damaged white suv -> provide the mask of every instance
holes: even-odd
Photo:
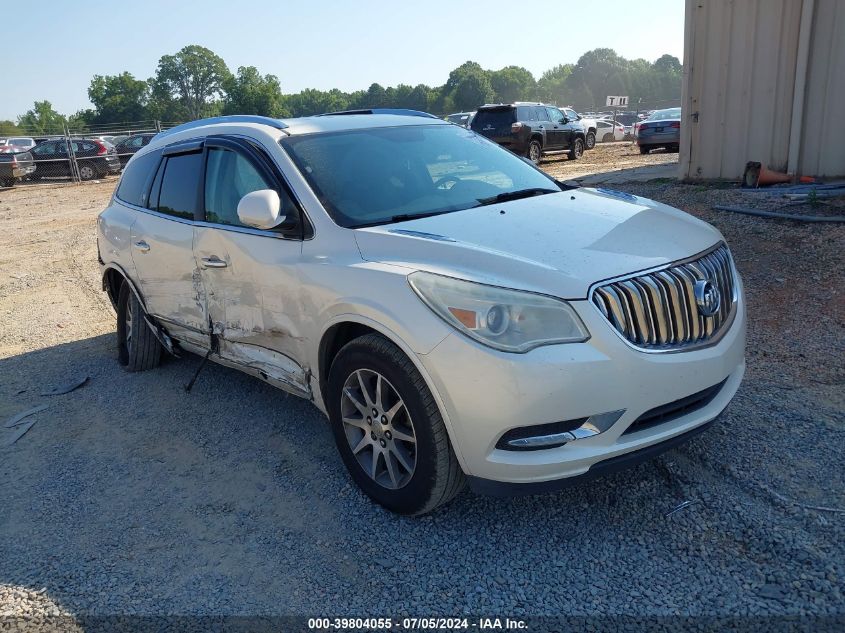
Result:
[[[723,237],[714,228],[674,208],[614,191],[571,188],[473,132],[418,113],[376,110],[287,120],[239,116],[196,121],[162,133],[131,159],[108,208],[98,218],[98,244],[104,287],[116,308],[120,362],[131,371],[155,368],[164,352],[192,351],[313,401],[329,417],[338,450],[353,479],[373,499],[396,512],[419,515],[451,499],[468,481],[475,490],[495,494],[544,491],[637,462],[688,439],[716,418],[736,392],[744,372],[745,315],[742,285]]]

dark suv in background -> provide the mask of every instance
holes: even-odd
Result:
[[[581,158],[585,148],[585,127],[579,120],[569,118],[557,107],[543,104],[518,102],[511,104],[490,104],[479,107],[471,125],[471,129],[519,155],[528,157],[535,164],[539,162],[544,153],[557,151],[568,151],[570,160]]]

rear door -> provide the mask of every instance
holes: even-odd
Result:
[[[307,395],[309,388],[307,375],[303,368],[305,355],[299,299],[300,291],[299,264],[302,248],[302,215],[277,167],[261,149],[245,140],[222,137],[206,139],[206,162],[203,192],[203,220],[196,228],[195,253],[205,291],[207,311],[212,327],[212,344],[221,359],[301,395]],[[287,218],[284,224],[272,230],[260,230],[241,224],[237,212],[238,202],[248,193],[264,189],[274,189],[282,201],[280,214]]]
[[[202,142],[189,142],[166,148],[151,187],[146,210],[139,212],[130,232],[131,252],[148,312],[159,320],[173,336],[202,349],[209,347],[209,328],[203,289],[193,250],[195,220],[199,216],[203,159]]]
[[[563,121],[563,115],[561,111],[553,107],[545,107],[547,115],[549,128],[547,130],[547,136],[551,136],[551,144],[550,149],[566,149],[569,145],[569,136],[568,131],[565,127]]]

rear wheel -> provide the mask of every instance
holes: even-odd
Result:
[[[647,146],[640,145],[639,148],[640,154],[648,154],[650,150],[651,149]]]
[[[532,139],[529,144],[526,156],[532,161],[535,165],[540,163],[541,158],[542,154],[542,147],[540,141],[536,139]]]
[[[157,367],[160,363],[162,347],[146,321],[144,310],[128,283],[124,282],[121,286],[118,300],[117,315],[117,328],[119,351],[119,362],[132,372],[148,370]]]
[[[84,181],[91,180],[97,177],[98,172],[94,165],[89,162],[91,161],[82,161],[79,165],[79,171],[80,179]]]
[[[610,133],[606,133],[603,137],[602,141],[605,142],[611,142],[615,140],[614,135]]]
[[[15,183],[15,179],[13,178],[9,178],[5,179],[2,179],[2,181],[0,181],[0,186],[5,187],[13,187]]]
[[[585,142],[586,146],[586,149],[594,149],[596,141],[596,137],[595,132],[589,130],[586,136]]]
[[[381,335],[369,334],[353,340],[340,350],[330,369],[326,402],[336,445],[351,476],[358,486],[376,502],[397,513],[413,515],[423,514],[450,500],[462,489],[465,479],[452,448],[439,410],[422,377],[404,353]]]
[[[569,160],[576,160],[580,158],[583,154],[584,150],[584,140],[579,137],[574,140],[571,147],[569,151]]]

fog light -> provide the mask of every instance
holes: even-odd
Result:
[[[595,436],[606,431],[614,425],[626,410],[617,410],[574,420],[516,428],[506,432],[498,442],[496,447],[501,449],[522,451],[531,450],[541,450],[559,447],[576,440]]]

